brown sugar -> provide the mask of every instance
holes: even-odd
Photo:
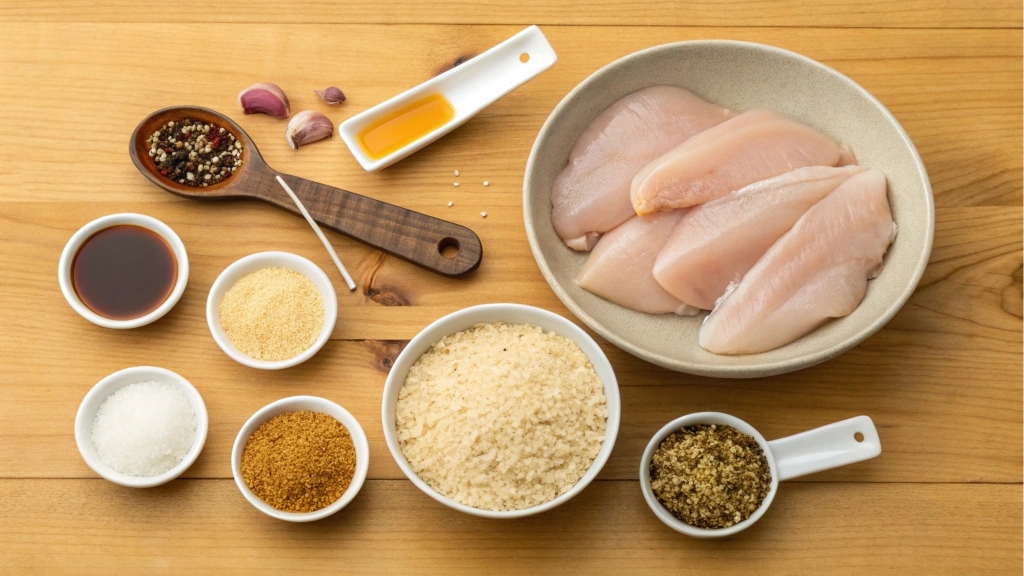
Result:
[[[249,438],[241,458],[241,474],[246,486],[260,499],[277,509],[290,512],[311,512],[326,507],[339,499],[351,483],[355,472],[356,456],[351,434],[343,425],[330,415],[308,411],[300,411],[281,414],[261,424]]]
[[[666,437],[653,454],[650,467],[651,486],[656,497],[676,518],[698,528],[713,529],[729,527],[745,520],[761,506],[769,491],[771,483],[771,472],[765,455],[755,439],[729,426],[700,424],[684,427]]]

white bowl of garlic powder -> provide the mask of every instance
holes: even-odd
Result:
[[[311,358],[327,343],[333,331],[337,316],[337,297],[331,280],[320,267],[302,256],[282,251],[269,251],[252,254],[235,261],[220,274],[210,289],[206,307],[207,323],[217,345],[232,359],[248,367],[266,370],[278,370],[295,366]]]

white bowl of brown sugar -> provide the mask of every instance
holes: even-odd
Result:
[[[229,357],[246,366],[267,370],[276,370],[291,367],[308,360],[326,344],[334,328],[337,315],[337,302],[334,287],[325,272],[310,260],[291,253],[274,251],[253,254],[240,259],[229,266],[219,275],[210,290],[206,309],[208,325],[215,342]]]
[[[234,442],[231,458],[233,478],[246,500],[263,513],[278,519],[293,522],[306,522],[318,520],[334,514],[349,504],[361,489],[368,471],[369,445],[361,425],[347,410],[330,400],[313,396],[293,396],[276,401],[260,409],[243,425]]]

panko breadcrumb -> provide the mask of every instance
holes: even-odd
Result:
[[[465,505],[492,511],[520,510],[547,502],[570,490],[586,472],[602,447],[608,414],[603,385],[586,355],[574,341],[532,325],[482,324],[439,340],[411,368],[399,395],[396,410],[396,424],[401,450],[417,475],[437,492]]]

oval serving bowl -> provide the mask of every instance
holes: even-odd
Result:
[[[834,358],[866,339],[891,319],[913,293],[929,260],[934,230],[934,204],[927,172],[911,140],[890,112],[867,91],[842,74],[809,58],[778,48],[746,42],[719,40],[704,40],[666,44],[631,54],[602,68],[578,85],[556,106],[539,133],[529,157],[524,180],[524,220],[531,249],[543,275],[561,301],[588,326],[620,348],[640,358],[669,369],[704,376],[739,378],[761,377],[794,371]],[[695,317],[645,314],[622,308],[576,286],[574,279],[588,255],[567,248],[552,228],[550,191],[555,178],[565,165],[569,152],[579,135],[596,116],[615,101],[639,89],[661,84],[683,87],[713,103],[741,111],[761,107],[774,109],[806,124],[853,149],[860,164],[880,169],[888,178],[890,207],[899,231],[885,258],[880,276],[869,283],[864,302],[849,316],[833,321],[790,344],[765,353],[732,356],[714,355],[698,346],[698,331],[707,312]]]
[[[449,314],[431,323],[412,339],[395,361],[387,377],[382,398],[382,418],[384,434],[389,451],[404,474],[422,491],[437,501],[460,512],[488,518],[509,519],[532,515],[552,509],[566,502],[581,492],[597,476],[613,450],[619,427],[621,407],[617,381],[610,362],[594,339],[570,320],[549,311],[526,305],[503,303],[472,306]],[[586,472],[571,489],[544,503],[524,509],[505,511],[494,511],[477,508],[458,502],[439,493],[417,475],[402,452],[396,428],[396,408],[400,392],[410,368],[435,343],[447,336],[482,323],[502,322],[510,324],[528,324],[541,327],[545,332],[553,332],[574,341],[588,357],[604,387],[608,415],[604,440],[600,450]]]

